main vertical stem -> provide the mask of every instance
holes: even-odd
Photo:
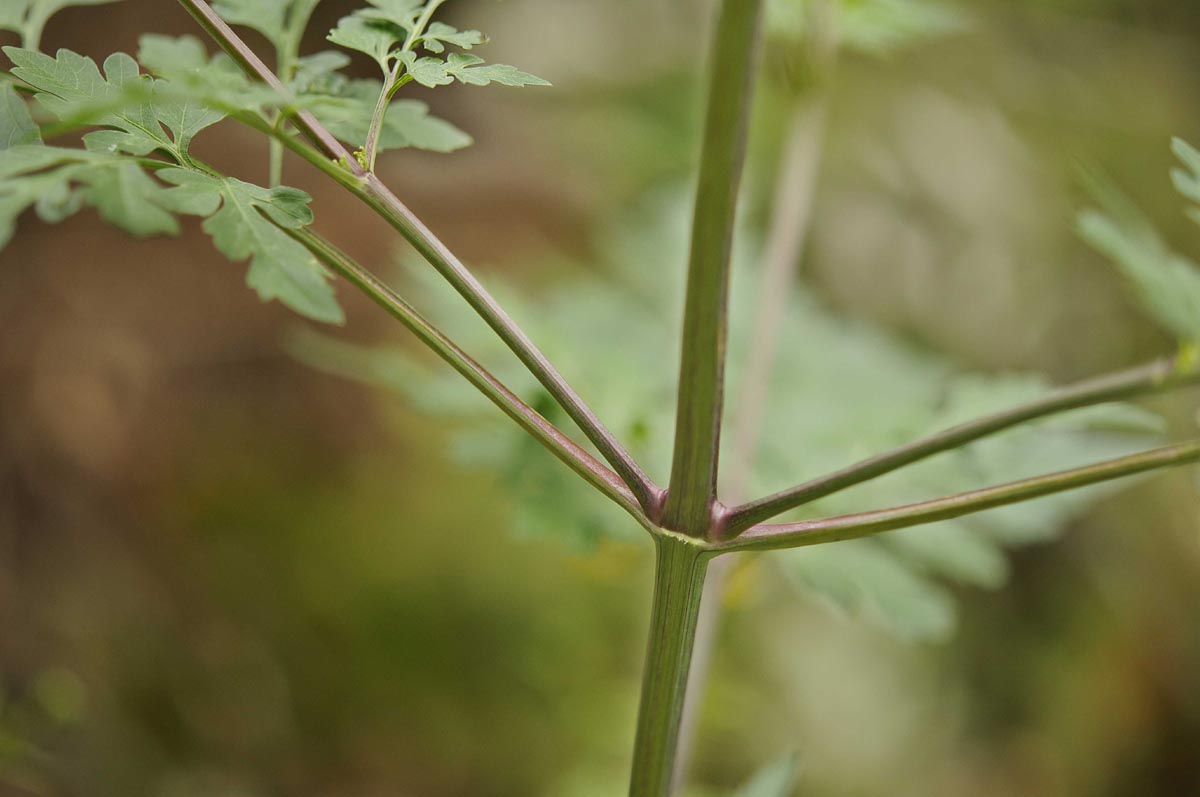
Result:
[[[663,526],[693,536],[703,536],[711,529],[715,502],[724,377],[730,253],[733,237],[757,58],[762,0],[722,0],[712,45],[708,100],[689,259],[672,471],[663,518]]]
[[[671,792],[675,756],[699,611],[709,557],[696,543],[681,538],[656,536],[656,572],[651,622],[644,673],[629,797],[668,797]]]

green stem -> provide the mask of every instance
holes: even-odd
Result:
[[[671,792],[676,750],[700,605],[708,562],[711,557],[699,543],[686,537],[663,534],[655,536],[656,550],[655,586],[630,785],[629,797],[668,797]]]
[[[373,173],[375,169],[379,139],[393,92],[401,71],[405,67],[398,58],[393,68],[387,76],[377,100],[363,148],[363,164],[367,171]]]
[[[285,85],[291,82],[295,74],[295,68],[303,35],[313,12],[320,0],[297,0],[288,13],[284,30],[276,45],[276,73]],[[273,137],[269,142],[269,184],[273,187],[279,186],[282,181],[284,147],[282,143]],[[282,120],[282,112],[277,111],[273,113],[272,123],[277,125]]]
[[[761,550],[792,548],[864,537],[887,531],[936,522],[1141,473],[1200,461],[1200,438],[1095,464],[928,501],[868,512],[794,523],[755,526],[736,539],[714,545],[714,551]]]
[[[399,51],[391,56],[395,58],[395,63],[392,69],[385,74],[385,80],[373,112],[372,118],[363,149],[365,169],[373,174],[375,168],[379,141],[390,101],[401,83],[401,73],[404,68],[404,64],[400,56],[411,51],[423,36],[435,12],[447,0],[430,0],[411,30],[406,33],[405,40]]]
[[[719,441],[723,398],[729,264],[742,171],[759,36],[762,0],[722,0],[712,49],[708,103],[691,243],[679,382],[673,462],[663,521],[666,527],[694,536],[703,536],[712,525],[715,504]]]
[[[1148,395],[1200,383],[1200,365],[1181,357],[1163,359],[1132,369],[1103,376],[1060,389],[1032,402],[950,428],[797,486],[732,509],[724,520],[722,537],[730,540],[746,529],[783,512],[880,476],[938,453],[954,449],[1013,427],[1044,417],[1073,409]]]

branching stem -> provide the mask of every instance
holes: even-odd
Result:
[[[406,32],[405,40],[395,56],[395,63],[387,74],[375,107],[363,149],[363,160],[366,171],[374,174],[379,142],[389,105],[393,96],[401,83],[401,75],[405,67],[403,60],[400,56],[411,51],[422,38],[435,12],[447,0],[430,0],[411,30]]]
[[[776,494],[733,508],[725,519],[721,539],[731,539],[747,529],[783,512],[880,476],[938,453],[951,450],[1002,431],[1049,415],[1098,404],[1129,399],[1200,383],[1200,364],[1182,362],[1180,358],[1166,358],[1135,368],[1089,380],[1055,391],[1036,401],[950,428]]]
[[[1145,472],[1200,461],[1200,438],[1095,464],[928,501],[868,512],[787,524],[770,524],[755,526],[736,539],[714,545],[712,549],[720,552],[792,548],[864,537],[888,531],[936,522]]]
[[[326,240],[307,229],[285,231],[303,245],[323,263],[348,281],[412,332],[423,343],[457,371],[528,433],[594,487],[628,512],[644,526],[650,525],[632,494],[616,474],[564,435],[540,414],[514,394],[490,373],[426,320],[413,308],[370,272]]]
[[[453,286],[513,352],[585,434],[622,479],[647,515],[656,520],[660,513],[662,493],[560,373],[463,264],[376,176],[367,172],[348,151],[310,112],[292,109],[288,118],[317,149],[313,150],[250,114],[238,114],[237,119],[277,139],[342,185],[386,220]],[[179,0],[204,28],[246,72],[287,97],[289,93],[272,72],[204,0]]]

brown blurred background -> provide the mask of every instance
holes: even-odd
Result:
[[[609,545],[592,554],[505,534],[508,506],[493,475],[455,466],[436,425],[391,397],[314,372],[287,356],[282,342],[300,322],[277,305],[262,306],[193,224],[180,240],[131,241],[87,212],[56,228],[29,218],[0,258],[0,795],[421,795],[591,796],[623,794],[648,604],[649,545]],[[1200,232],[1185,222],[1166,178],[1171,134],[1200,139],[1200,7],[1190,0],[996,0],[971,4],[971,30],[881,59],[847,54],[839,71],[805,275],[826,302],[981,369],[1032,368],[1061,381],[1125,365],[1168,349],[1171,341],[1143,318],[1116,276],[1072,236],[1074,158],[1102,163],[1153,215],[1184,252],[1200,253]],[[723,626],[699,746],[694,795],[724,794],[772,755],[799,749],[804,763],[799,795],[1200,795],[1200,520],[1194,474],[1174,473],[1110,498],[1058,542],[1019,553],[1010,586],[995,594],[963,589],[961,630],[945,645],[907,645],[764,580],[739,596]],[[477,146],[452,156],[405,152],[386,157],[383,176],[465,260],[524,282],[556,278],[523,267],[524,254],[553,247],[588,261],[594,227],[657,185],[686,180],[693,160],[707,3],[681,0],[459,0],[446,13],[490,34],[489,59],[514,63],[556,84],[546,92],[439,90],[435,110],[475,135]],[[167,0],[130,0],[60,14],[44,43],[98,56],[135,49],[140,32],[192,33],[190,18]],[[293,162],[286,180],[314,193],[319,229],[383,270],[397,244],[385,226]],[[250,180],[266,178],[262,144],[236,128],[205,139],[203,153]],[[405,341],[373,307],[343,289],[350,340]],[[320,6],[306,49],[354,3],[328,0]],[[1188,424],[1195,395],[1158,406]]]

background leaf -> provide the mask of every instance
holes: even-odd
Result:
[[[731,797],[787,797],[791,794],[798,768],[799,759],[797,755],[792,754],[766,767],[758,773]]]
[[[1200,265],[1170,248],[1151,222],[1129,198],[1107,178],[1093,169],[1084,172],[1083,177],[1090,194],[1101,206],[1103,210],[1087,209],[1078,216],[1077,231],[1084,240],[1111,260],[1129,280],[1147,313],[1182,341],[1200,341]],[[1187,173],[1177,170],[1174,174],[1175,183],[1186,196],[1196,186],[1196,172]],[[1190,147],[1177,140],[1175,148],[1186,164],[1194,168],[1198,164],[1191,157]]]

